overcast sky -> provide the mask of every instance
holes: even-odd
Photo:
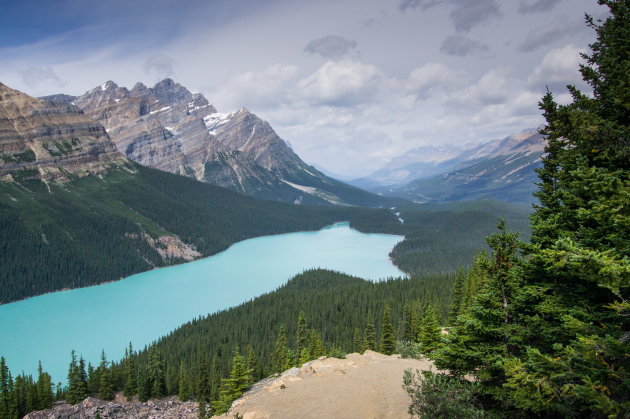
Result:
[[[244,106],[267,121],[304,160],[343,175],[367,175],[407,149],[428,145],[461,144],[500,138],[543,124],[537,104],[547,85],[560,100],[567,100],[565,84],[583,86],[578,70],[580,54],[595,37],[583,21],[585,12],[601,18],[605,11],[592,0],[145,0],[26,0],[19,2],[3,2],[0,18],[0,82],[34,96],[62,93],[78,95],[110,79],[130,89],[138,80],[150,86],[168,76],[192,90],[202,92],[220,112],[229,112]]]

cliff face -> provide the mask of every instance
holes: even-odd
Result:
[[[205,163],[212,158],[222,146],[207,132],[202,118],[208,114],[216,111],[201,94],[194,95],[180,85],[168,79],[150,89],[138,82],[131,91],[110,81],[74,99],[73,103],[82,109],[89,116],[103,125],[115,143],[117,148],[129,158],[142,164],[173,173],[192,176],[198,179],[203,177]]]
[[[0,176],[7,181],[19,171],[29,177],[39,177],[43,179],[64,178],[66,173],[84,174],[106,172],[108,166],[115,163],[125,163],[126,159],[119,153],[103,127],[85,114],[76,106],[62,102],[42,101],[10,88],[0,82]]]
[[[274,131],[269,124],[244,108],[229,114],[218,113],[203,95],[191,92],[171,79],[164,79],[151,89],[138,82],[130,91],[110,81],[77,97],[62,95],[51,96],[46,99],[74,104],[105,127],[119,151],[130,159],[154,168],[191,177],[257,197],[288,202],[324,204],[333,203],[374,206],[382,205],[382,199],[329,178],[303,162]]]

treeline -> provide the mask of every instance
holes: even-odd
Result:
[[[340,207],[297,206],[247,197],[225,189],[161,171],[134,165],[135,174],[126,169],[116,169],[101,178],[90,176],[74,179],[66,183],[44,183],[38,180],[25,180],[13,183],[0,183],[0,259],[4,262],[0,274],[0,304],[27,297],[66,288],[75,288],[113,280],[156,267],[181,262],[184,260],[164,260],[143,237],[144,233],[155,239],[162,235],[178,235],[183,242],[193,245],[204,256],[214,254],[241,240],[262,235],[317,229],[337,221],[366,217],[371,218],[375,224],[392,222],[396,218],[386,210]]]
[[[407,206],[400,209],[400,215],[405,222],[398,227],[407,239],[395,246],[391,254],[394,263],[403,271],[416,275],[422,275],[427,273],[454,272],[462,265],[468,267],[473,259],[476,251],[484,249],[489,250],[483,238],[495,231],[497,219],[503,215],[511,229],[521,232],[522,239],[527,240],[529,233],[528,218],[532,208],[528,205],[510,204],[494,200],[481,200],[479,201]]]
[[[37,381],[35,381],[31,375],[26,376],[24,373],[13,378],[10,371],[6,365],[4,357],[0,357],[0,419],[18,419],[30,412],[50,408],[52,405],[53,401],[61,399],[63,395],[59,388],[56,394],[54,393],[50,375],[42,370],[41,364],[39,365]]]

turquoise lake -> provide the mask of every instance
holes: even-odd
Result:
[[[300,232],[255,238],[236,243],[225,251],[210,257],[181,265],[149,271],[107,284],[37,296],[26,300],[0,306],[0,355],[5,357],[13,376],[21,373],[36,374],[38,360],[42,361],[43,368],[51,374],[54,382],[65,382],[72,348],[94,365],[99,363],[101,350],[104,349],[109,360],[119,360],[131,341],[135,349],[141,348],[193,318],[237,305],[279,287],[295,275],[312,268],[325,268],[335,270],[375,281],[392,277],[405,276],[389,261],[388,254],[403,237],[394,235],[364,234],[350,228],[348,223],[339,223],[315,232]]]

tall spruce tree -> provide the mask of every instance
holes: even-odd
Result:
[[[386,303],[384,311],[382,327],[382,337],[381,352],[386,355],[389,355],[393,354],[396,348],[396,338],[394,333],[394,329],[391,318],[391,310],[390,306]]]
[[[222,380],[221,390],[219,400],[213,403],[212,406],[215,414],[219,415],[226,412],[231,406],[233,401],[242,395],[249,386],[250,376],[251,371],[247,370],[244,362],[238,350],[236,348],[232,362],[232,369],[231,367],[230,377]]]
[[[303,349],[307,348],[309,335],[308,327],[305,315],[303,311],[301,311],[298,316],[297,326],[296,331],[296,353],[300,355]]]
[[[290,367],[290,361],[289,350],[287,342],[287,338],[285,330],[283,326],[281,326],[280,329],[273,354],[272,355],[272,366],[273,372],[279,373]]]
[[[123,392],[124,396],[128,399],[138,392],[137,378],[136,357],[133,349],[131,341],[129,347],[126,351],[126,356],[124,361],[125,369],[125,383]]]
[[[366,326],[364,332],[364,341],[363,350],[377,350],[376,339],[376,334],[374,320],[371,313],[368,311],[366,322]]]
[[[102,350],[101,358],[101,362],[99,368],[101,371],[100,376],[99,397],[104,400],[111,400],[114,398],[113,389],[113,385],[111,377],[111,373],[108,367],[108,362],[104,350]]]

